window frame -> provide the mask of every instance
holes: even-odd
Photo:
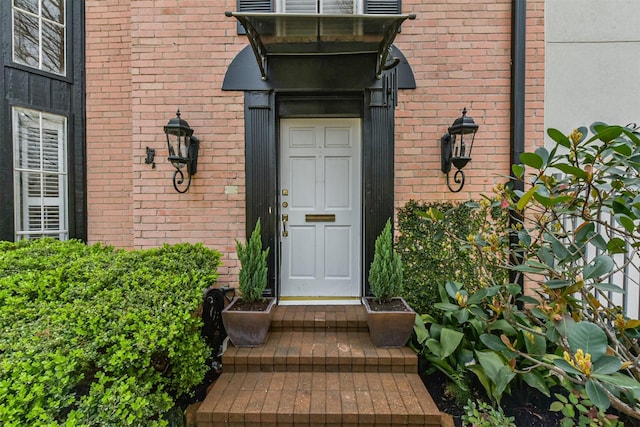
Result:
[[[69,162],[68,158],[69,146],[69,132],[68,127],[69,121],[67,116],[30,108],[13,106],[12,111],[12,136],[13,158],[14,192],[14,236],[15,240],[37,238],[46,236],[55,237],[61,240],[66,240],[70,238],[69,223]],[[32,120],[37,121],[38,147],[39,164],[35,167],[22,167],[21,161],[25,152],[28,148],[21,137],[25,126],[20,126],[20,114],[27,114],[35,116]],[[44,145],[46,140],[44,133],[48,130],[55,130],[57,134],[57,169],[53,170],[43,167],[46,162]],[[46,228],[47,214],[46,210],[47,206],[58,206],[58,228]],[[50,177],[57,176],[57,196],[48,196],[44,195],[46,184],[45,177]],[[40,227],[30,230],[29,209],[34,206],[39,208]],[[37,176],[36,182],[39,186],[39,196],[29,196],[29,176]],[[47,127],[43,125],[46,119],[55,125]],[[57,203],[46,203],[57,200]]]
[[[275,13],[287,13],[286,6],[287,0],[273,0],[275,7]],[[324,0],[315,0],[316,8],[315,12],[308,11],[300,12],[296,11],[290,13],[311,13],[326,14],[323,10]],[[364,9],[364,0],[353,0],[355,12],[349,14],[362,14]]]
[[[402,0],[355,0],[357,7],[357,14],[402,14]],[[284,0],[237,0],[237,12],[282,13]],[[246,31],[239,21],[237,24],[237,35],[245,35]]]
[[[62,78],[68,78],[70,54],[69,49],[69,24],[70,20],[69,11],[69,3],[65,0],[60,0],[63,6],[63,13],[61,14],[62,24],[47,18],[43,16],[42,0],[37,0],[38,4],[38,14],[19,7],[15,5],[16,0],[11,0],[11,11],[10,15],[11,27],[11,52],[9,53],[11,61],[17,66],[26,68]],[[15,17],[17,12],[30,16],[38,20],[38,38],[37,42],[38,52],[38,66],[31,65],[20,60],[16,56],[16,42]],[[61,71],[53,71],[44,67],[43,40],[44,35],[43,28],[45,23],[62,28],[63,39],[61,43],[63,54],[63,63]]]

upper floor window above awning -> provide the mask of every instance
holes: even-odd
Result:
[[[244,28],[257,60],[263,80],[267,80],[268,60],[271,55],[317,55],[372,53],[377,54],[375,75],[378,79],[384,70],[395,65],[393,61],[388,64],[390,47],[398,33],[403,22],[408,19],[415,19],[415,14],[354,14],[286,13],[225,12],[227,16],[236,18]]]

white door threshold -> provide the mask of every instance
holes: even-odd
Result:
[[[278,300],[278,305],[361,305],[361,297],[331,297],[309,296],[280,296]]]

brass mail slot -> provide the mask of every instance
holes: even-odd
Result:
[[[305,217],[305,221],[308,222],[335,222],[335,214],[306,214]]]

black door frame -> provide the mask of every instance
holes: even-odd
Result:
[[[327,93],[311,91],[307,93],[279,93],[275,91],[245,91],[246,185],[246,234],[250,235],[259,217],[262,224],[262,237],[265,246],[270,248],[268,263],[269,269],[269,282],[266,295],[277,296],[279,287],[280,266],[279,235],[280,231],[278,196],[279,186],[279,118],[290,117],[354,117],[362,119],[362,252],[362,294],[368,295],[368,267],[373,259],[375,240],[383,228],[388,218],[394,218],[394,98],[396,90],[389,91],[382,89],[365,89],[357,92]],[[388,76],[389,82],[393,83],[393,76]]]

